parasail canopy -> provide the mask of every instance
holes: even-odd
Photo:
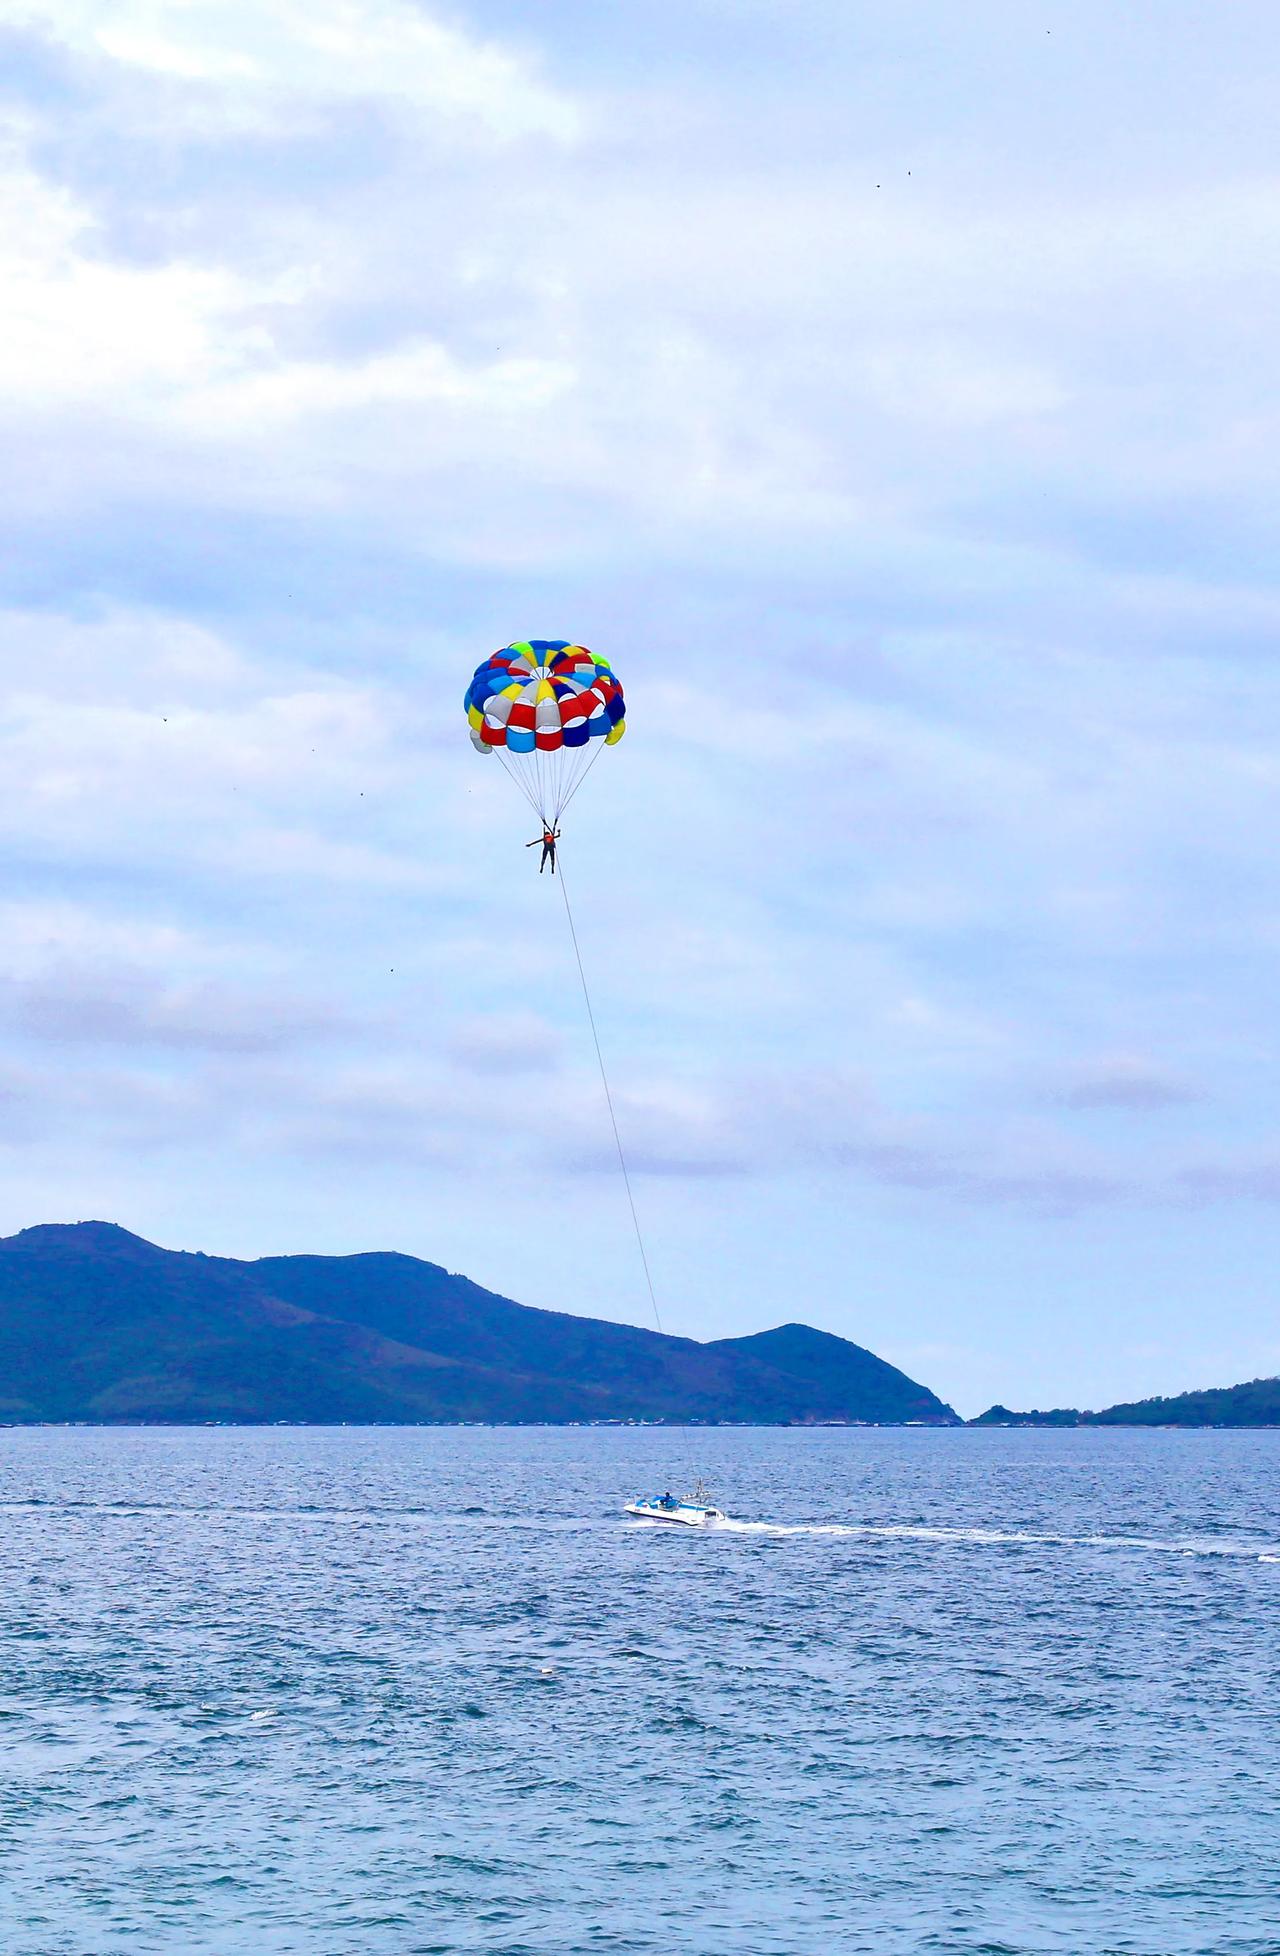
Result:
[[[617,744],[626,729],[623,692],[607,661],[568,641],[516,641],[491,655],[476,670],[464,699],[473,744],[480,753],[495,751],[538,816],[552,828],[603,747]]]

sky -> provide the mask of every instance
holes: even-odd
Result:
[[[1275,1271],[1280,1182],[1277,1074],[1280,392],[1280,28],[1271,2],[1041,0],[542,0],[439,7],[410,0],[0,0],[0,1228],[101,1216],[170,1246],[234,1255],[403,1249],[530,1303],[645,1323],[649,1312],[559,895],[536,871],[528,809],[466,736],[461,694],[476,663],[512,638],[567,637],[609,657],[627,689],[628,725],[566,817],[562,857],[665,1327],[706,1338],[802,1319],[867,1344],[970,1414],[990,1403],[1098,1405],[1280,1371]]]

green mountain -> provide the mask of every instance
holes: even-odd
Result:
[[[497,1422],[644,1419],[761,1422],[845,1421],[959,1423],[951,1408],[892,1366],[850,1342],[795,1324],[752,1337],[706,1343],[520,1305],[426,1261],[392,1253],[264,1258],[251,1262],[162,1249],[112,1224],[89,1222],[32,1227],[0,1242],[0,1421]]]
[[[1087,1417],[1092,1424],[1207,1426],[1280,1426],[1280,1378],[1266,1378],[1228,1387],[1194,1391],[1171,1397],[1158,1397],[1114,1406]]]
[[[729,1352],[745,1356],[797,1382],[817,1405],[835,1403],[861,1408],[855,1417],[872,1422],[895,1423],[919,1419],[937,1424],[936,1402],[902,1374],[854,1343],[798,1323],[789,1323],[772,1330],[731,1340],[718,1341],[701,1348],[710,1353]]]

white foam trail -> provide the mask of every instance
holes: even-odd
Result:
[[[837,1523],[788,1524],[727,1519],[715,1525],[714,1531],[775,1536],[826,1536],[988,1546],[1033,1546],[1114,1549],[1195,1556],[1250,1558],[1262,1562],[1280,1562],[1280,1550],[1260,1550],[1256,1544],[1198,1539],[1169,1539],[1100,1535],[1071,1535],[974,1527],[952,1528],[917,1525],[884,1525]]]

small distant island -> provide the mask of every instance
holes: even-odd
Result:
[[[973,1427],[1054,1427],[1077,1426],[1090,1417],[1077,1409],[1034,1410],[1018,1412],[997,1403],[966,1423]]]

